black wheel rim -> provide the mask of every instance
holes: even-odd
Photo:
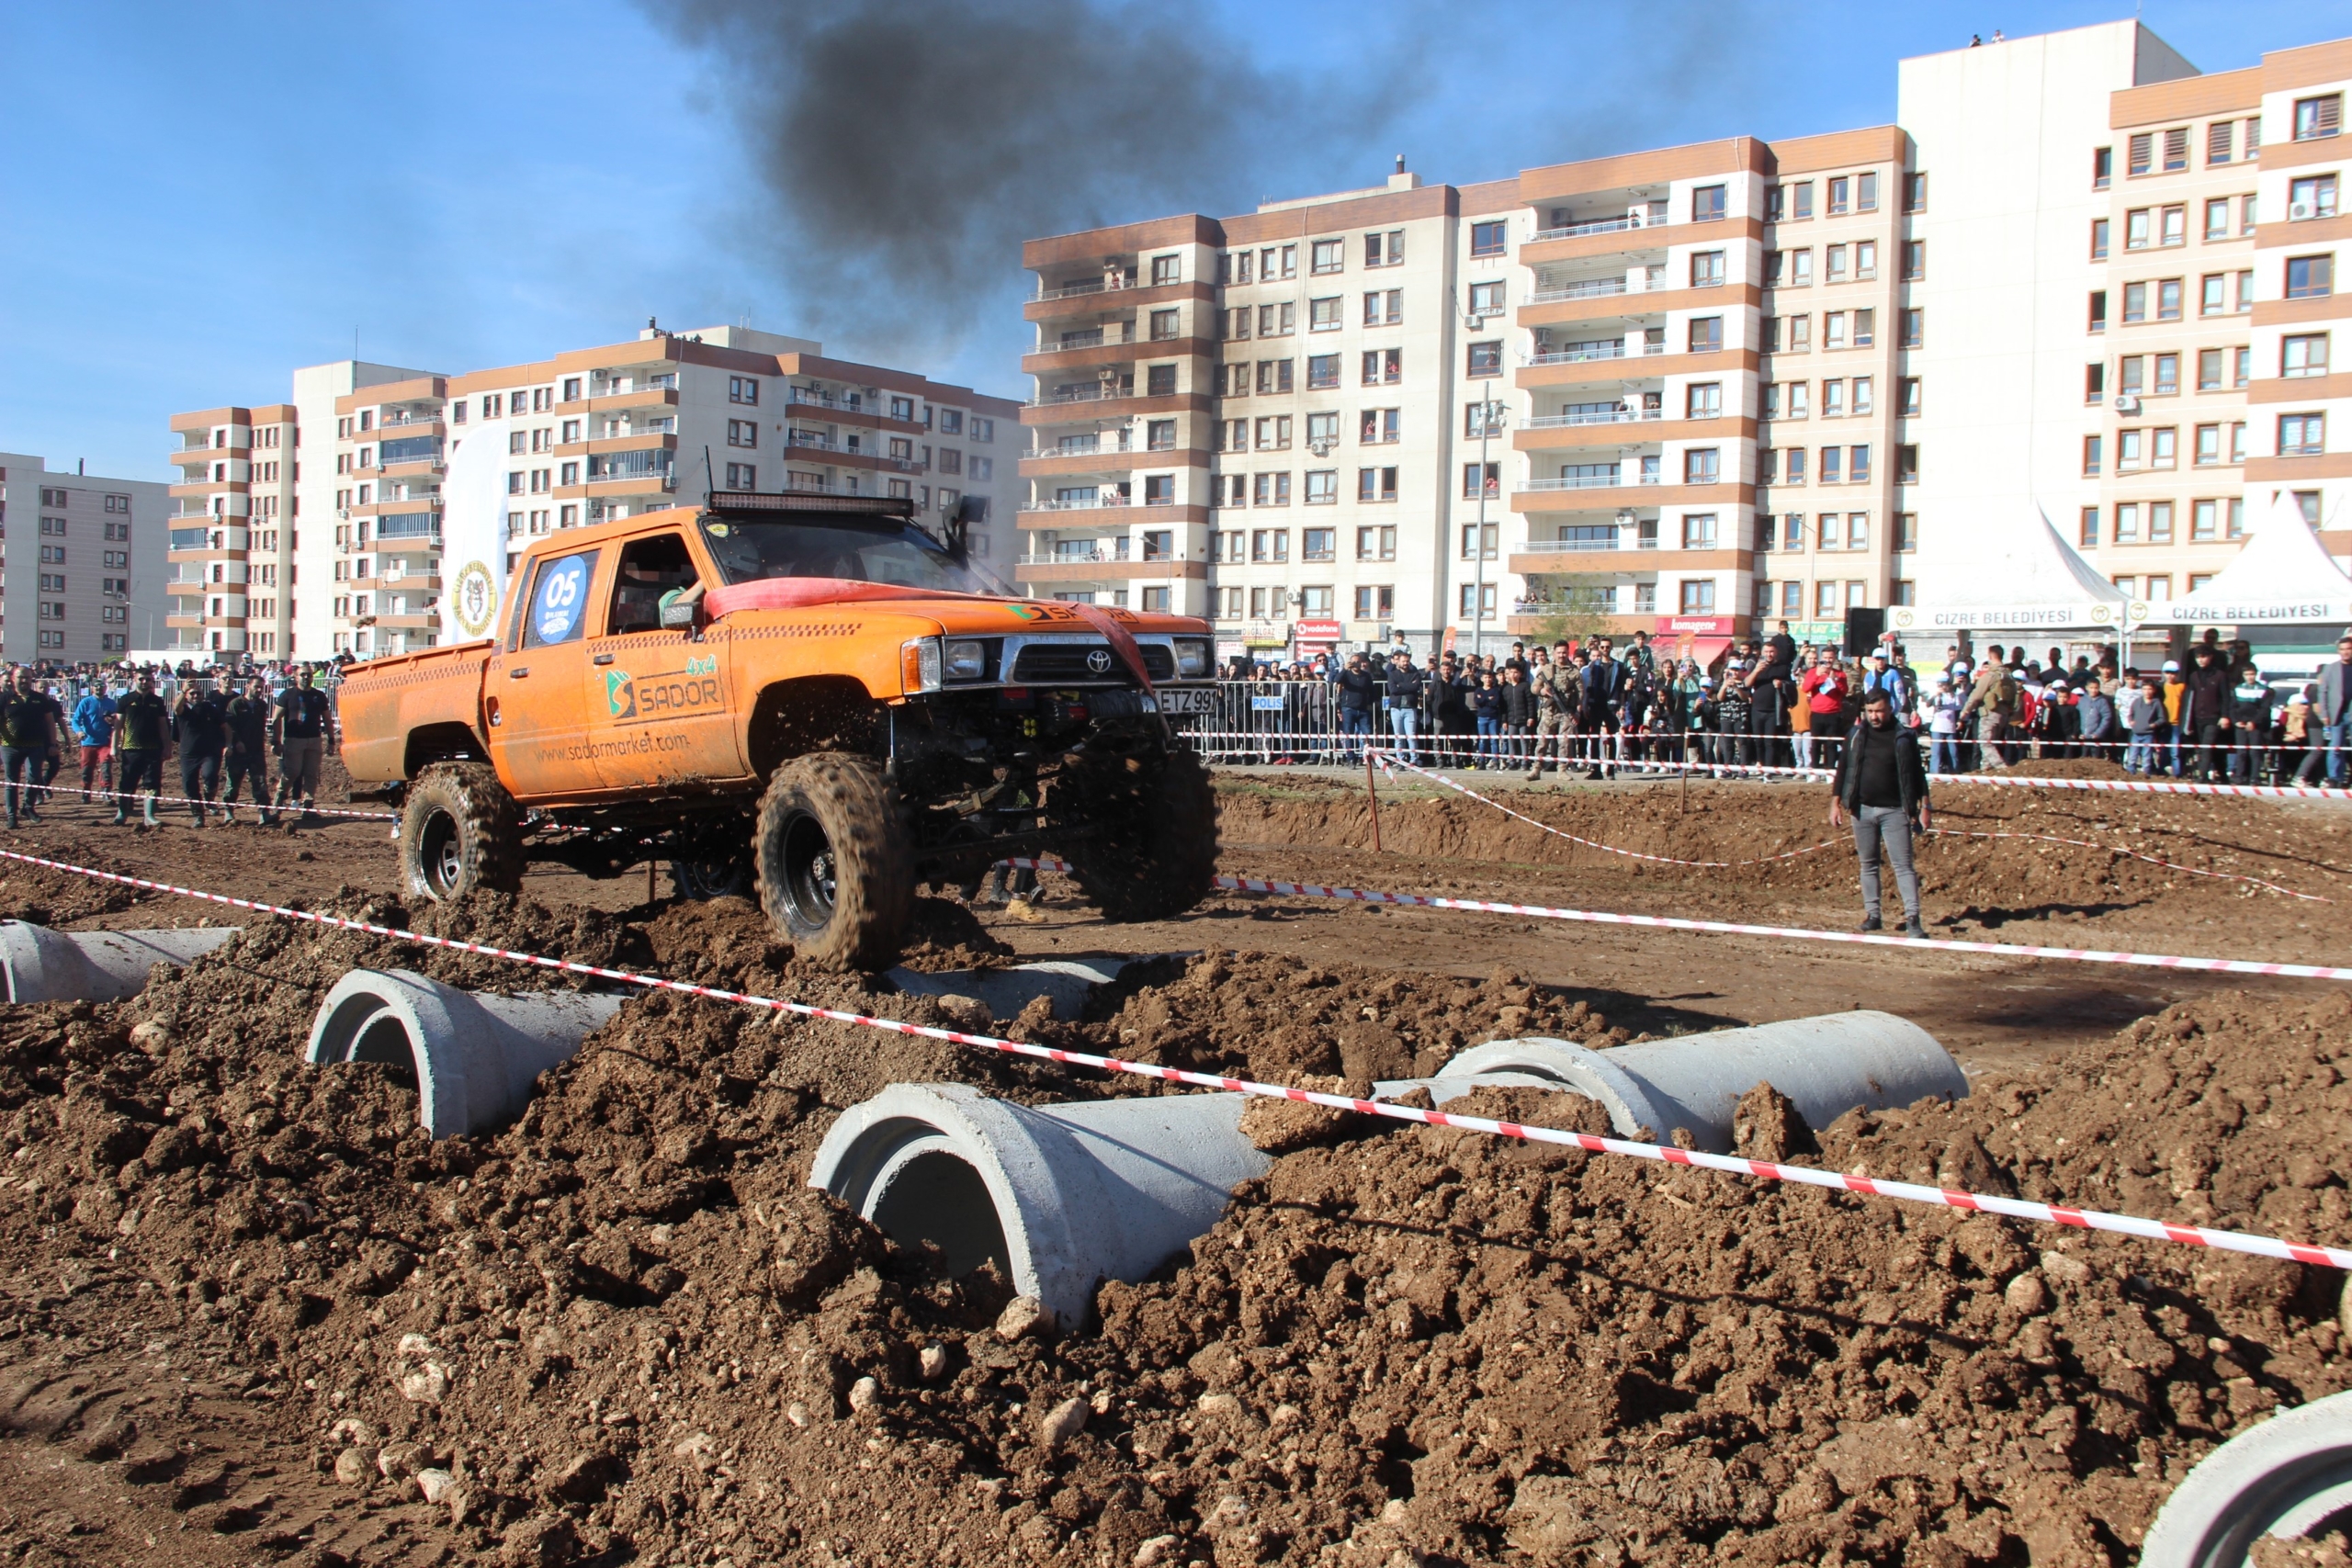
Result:
[[[794,811],[782,827],[781,839],[783,875],[781,879],[787,917],[794,929],[807,932],[821,931],[834,918],[838,888],[836,858],[826,831],[813,816],[804,811]]]
[[[736,890],[740,881],[740,863],[732,860],[707,859],[704,860],[683,860],[677,863],[676,870],[682,883],[681,891],[690,897],[707,898],[721,897]]]
[[[464,872],[463,834],[456,818],[447,811],[435,810],[429,813],[420,830],[418,848],[420,864],[428,890],[437,899],[454,898]]]

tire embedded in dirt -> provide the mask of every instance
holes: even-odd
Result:
[[[514,803],[489,764],[478,762],[447,762],[427,768],[409,789],[401,827],[401,860],[403,884],[409,894],[444,903],[455,902],[480,889],[514,893],[521,887],[523,869],[519,817]]]
[[[1071,854],[1074,880],[1108,919],[1120,922],[1165,919],[1190,909],[1210,892],[1216,873],[1217,803],[1206,772],[1194,753],[1177,750],[1159,758],[1134,753],[1098,760],[1083,775],[1084,818],[1092,832]]]
[[[758,895],[772,925],[806,958],[831,969],[883,969],[897,959],[912,906],[915,880],[899,801],[878,761],[833,752],[818,752],[794,759],[778,767],[762,800],[754,842]]]

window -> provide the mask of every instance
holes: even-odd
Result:
[[[2221,426],[2217,423],[2196,425],[2194,435],[2194,462],[2199,467],[2216,466],[2221,463]]]
[[[1721,220],[1726,216],[1726,186],[1720,184],[1694,187],[1692,194],[1691,221],[1696,222]]]
[[[1498,606],[1497,583],[1479,584],[1465,583],[1460,585],[1458,597],[1459,614],[1462,618],[1473,620],[1495,616]]]
[[[1310,450],[1326,451],[1338,444],[1340,437],[1340,414],[1334,411],[1306,414],[1306,435]]]
[[[1394,586],[1377,585],[1360,585],[1354,589],[1354,618],[1363,621],[1393,619],[1395,598]]]
[[[2161,209],[2160,245],[2176,246],[2186,243],[2186,207],[2176,205]]]
[[[1467,377],[1474,378],[1500,376],[1502,370],[1502,343],[1498,340],[1470,343],[1467,352]]]
[[[2324,415],[2318,413],[2297,413],[2279,416],[2278,449],[2279,456],[2318,456],[2324,451]]]
[[[1288,359],[1258,361],[1256,366],[1255,379],[1256,392],[1261,395],[1273,395],[1292,392],[1294,384],[1293,377],[1294,362]]]
[[[2151,173],[2154,166],[2154,133],[2143,132],[2131,135],[2128,143],[2127,175],[2131,176],[2139,176]]]
[[[2232,423],[2230,434],[2231,452],[2229,461],[2233,464],[2242,464],[2245,457],[2245,436],[2246,425],[2243,421]]]
[[[1841,176],[1830,179],[1827,183],[1827,199],[1826,210],[1828,215],[1841,215],[1850,211],[1851,182],[1849,178]]]
[[[2143,283],[2130,283],[2125,286],[2123,301],[2122,321],[2128,324],[2146,321],[2147,317],[2147,285]]]
[[[2229,236],[2231,203],[2228,198],[2214,198],[2205,202],[2204,238],[2209,243],[2225,239]]]
[[[2299,141],[2335,136],[2340,132],[2342,96],[2340,93],[2299,99],[2294,103],[2292,114],[2293,139]]]
[[[1307,386],[1308,389],[1335,389],[1340,385],[1340,356],[1337,353],[1310,356],[1307,360]]]
[[[2085,378],[2085,404],[2096,405],[2103,400],[2105,385],[2105,363],[2101,361],[2086,364]]]
[[[1488,523],[1484,525],[1473,524],[1464,525],[1461,531],[1460,558],[1467,560],[1476,558],[1492,560],[1498,558],[1500,524]]]
[[[1906,281],[1920,281],[1926,278],[1926,243],[1923,239],[1904,242],[1902,253],[1902,280]],[[2100,226],[2102,231],[2098,237],[2098,255],[2104,256],[2103,220]]]
[[[2152,390],[2154,395],[2173,395],[2178,392],[2178,354],[2160,354],[2154,356],[2154,378]]]
[[[1826,247],[1826,280],[1832,283],[1845,281],[1847,277],[1847,262],[1848,247],[1842,243]]]
[[[1908,213],[1918,213],[1928,210],[1928,177],[1925,173],[1914,173],[1904,175],[1904,212]]]
[[[1369,268],[1401,265],[1404,259],[1404,230],[1366,233],[1363,238],[1364,265]]]
[[[2141,466],[2144,456],[2145,432],[2138,429],[2125,429],[2118,432],[2116,464],[2119,472],[2132,469]]]
[[[2290,184],[2289,219],[2293,222],[2335,217],[2337,209],[2337,176],[2332,174],[2296,179]]]
[[[2177,427],[2164,427],[2152,430],[2150,435],[2151,467],[2160,468],[2173,468],[2177,463]]]
[[[1338,499],[1337,470],[1313,470],[1306,474],[1305,503],[1308,505],[1336,504]],[[1310,530],[1308,536],[1311,550],[1314,536],[1317,531]],[[1330,530],[1321,530],[1328,537]],[[1331,558],[1328,555],[1320,558]]]
[[[1401,409],[1369,409],[1362,412],[1360,422],[1359,439],[1362,444],[1391,444],[1401,440]]]
[[[1918,547],[1917,515],[1912,513],[1897,513],[1894,517],[1894,532],[1893,549],[1899,553],[1917,552]]]
[[[2281,376],[2288,378],[2324,376],[2329,372],[2329,337],[2326,333],[2288,335],[2282,341]]]
[[[2290,299],[2327,297],[2332,293],[2332,254],[2291,258],[2287,262],[2286,281],[2286,298]]]
[[[2112,147],[2101,147],[2094,150],[2093,162],[2093,189],[2109,189],[2112,185]]]
[[[1847,333],[1848,312],[1840,310],[1825,312],[1823,320],[1823,345],[1826,351],[1841,349],[1847,346]],[[1831,412],[1825,399],[1825,416]]]
[[[1717,540],[1717,515],[1713,513],[1685,514],[1682,520],[1681,547],[1687,549],[1711,549],[1715,547]]]
[[[1367,291],[1363,297],[1363,325],[1369,326],[1402,324],[1402,289]],[[1472,308],[1475,312],[1480,309],[1483,290],[1486,313],[1499,314],[1503,311],[1500,298],[1503,286],[1499,283],[1472,285]]]
[[[1723,318],[1719,317],[1692,318],[1688,323],[1687,351],[1693,354],[1719,352],[1724,346]]]
[[[2199,500],[2192,502],[2190,539],[2194,542],[2215,541],[2219,536],[2219,507],[2217,502],[2211,500]]]
[[[2235,308],[2238,312],[2251,312],[2254,303],[2254,273],[2249,269],[2236,273],[2235,298]]]
[[[2233,539],[2243,538],[2245,532],[2245,502],[2242,497],[2229,499],[2227,505],[2226,537]],[[2308,520],[2312,513],[2307,508],[2306,514]]]
[[[1844,393],[1846,383],[1842,378],[1825,379],[1822,384],[1822,412],[1824,419],[1840,417],[1845,413]]]
[[[2087,321],[2087,331],[2094,333],[2105,333],[2108,317],[2108,293],[2103,290],[2090,291],[2088,298]]]
[[[2085,548],[2095,548],[2099,545],[2100,510],[2098,506],[2085,506],[2080,509],[2078,527],[2078,547]]]
[[[1292,446],[1293,418],[1289,415],[1260,416],[1255,423],[1255,447],[1259,450],[1286,450]]]
[[[2209,165],[2226,164],[2233,161],[2234,121],[2222,120],[2209,123],[2206,150],[2206,161]]]
[[[1898,383],[1898,398],[1897,413],[1903,417],[1919,417],[1923,412],[1922,379],[1917,377],[1899,378]]]
[[[1167,451],[1175,449],[1177,423],[1174,419],[1147,421],[1147,450]],[[975,464],[981,460],[975,458]]]
[[[1285,529],[1256,529],[1250,533],[1251,560],[1257,563],[1279,563],[1287,561],[1289,532]],[[1278,476],[1257,475],[1261,490],[1266,480]]]
[[[1924,346],[1924,308],[1911,307],[1900,310],[1900,338],[1899,346],[1907,349],[1918,349]]]
[[[2169,321],[2181,320],[2183,279],[2161,279],[2157,285],[2157,320]]]
[[[2153,544],[2167,544],[2172,542],[2174,505],[2169,502],[2154,502],[2148,504],[2149,542]]]
[[[1854,310],[1853,343],[1856,347],[1873,346],[1875,312],[1871,308]],[[1914,343],[1907,346],[1918,346]]]
[[[1505,406],[1501,401],[1490,400],[1464,404],[1464,437],[1473,440],[1504,434],[1507,423]]]
[[[1715,581],[1712,579],[1685,580],[1679,583],[1679,613],[1685,615],[1705,615],[1713,614],[1715,600]]]
[[[1785,480],[1792,485],[1803,485],[1806,479],[1806,466],[1807,449],[1801,446],[1789,448],[1785,454]]]
[[[1862,241],[1854,245],[1855,265],[1855,275],[1858,279],[1874,279],[1878,274],[1877,253],[1877,243],[1873,241]]]
[[[2251,236],[2256,232],[2257,221],[2257,197],[2252,193],[2241,197],[2241,217],[2240,236]]]
[[[1856,175],[1855,209],[1859,212],[1872,212],[1879,209],[1878,192],[1879,175],[1874,172],[1866,172]]]
[[[1391,502],[1397,499],[1397,468],[1394,467],[1359,468],[1359,502]]]
[[[1390,384],[1401,382],[1401,348],[1364,350],[1362,360],[1362,384],[1366,386]],[[1488,374],[1499,374],[1499,344],[1489,345],[1494,351],[1495,369]]]
[[[1309,299],[1309,332],[1338,331],[1343,324],[1340,297],[1334,296]],[[1367,296],[1368,306],[1371,297]]]
[[[1173,308],[1152,310],[1149,317],[1149,337],[1151,341],[1166,341],[1175,339],[1179,334],[1179,311]]]
[[[746,405],[758,405],[760,383],[758,378],[745,377],[729,377],[729,402]]]
[[[1690,419],[1710,419],[1719,417],[1722,412],[1722,389],[1720,383],[1692,383],[1687,387],[1685,417]]]
[[[2189,133],[2187,127],[2167,129],[2164,133],[2163,168],[2166,173],[2185,170],[2188,165]]]
[[[1294,278],[1296,275],[1297,245],[1293,243],[1261,248],[1259,254],[1259,276],[1261,282]]]
[[[1329,527],[1306,528],[1302,533],[1302,559],[1310,562],[1328,562],[1336,559],[1336,530]]]
[[[1153,397],[1174,396],[1177,391],[1177,367],[1172,364],[1149,366],[1147,369],[1147,395]]]
[[[1690,288],[1721,287],[1725,281],[1725,253],[1720,250],[1691,253],[1690,259]]]
[[[1245,305],[1232,308],[1222,313],[1224,323],[1224,335],[1229,340],[1247,340],[1250,335],[1250,324],[1253,315],[1252,307]]]
[[[1720,451],[1716,448],[1694,448],[1684,451],[1683,478],[1681,482],[1690,485],[1712,484],[1718,482],[1720,475]]]
[[[728,446],[735,447],[752,447],[756,446],[757,423],[753,421],[729,420],[727,423],[726,440]]]
[[[1363,526],[1356,530],[1356,558],[1361,561],[1378,560],[1391,560],[1395,559],[1396,529],[1392,526]]]
[[[2134,502],[2117,505],[2114,513],[2114,538],[2117,543],[2137,543],[2139,536],[2139,522],[2140,505]]]
[[[1849,448],[1849,481],[1857,484],[1869,482],[1871,476],[1871,447],[1866,445],[1857,445]],[[1827,473],[1825,469],[1824,481],[1828,482]]]
[[[2086,477],[2098,477],[2102,471],[2102,437],[2096,434],[2084,436],[2081,472]]]
[[[1262,304],[1259,308],[1257,321],[1257,335],[1261,338],[1291,335],[1295,330],[1295,302],[1284,301],[1278,303]]]
[[[1277,507],[1289,505],[1291,501],[1291,475],[1287,472],[1256,474],[1252,476],[1252,504],[1256,507]],[[1287,548],[1287,532],[1275,530],[1272,535],[1278,553],[1270,558],[1282,559]]]
[[[1471,230],[1471,255],[1475,258],[1504,255],[1507,248],[1507,221],[1498,220],[1473,223]]]
[[[2208,317],[2226,313],[2225,291],[2226,274],[2205,275],[2200,281],[2200,314]]]
[[[1345,243],[1340,239],[1315,241],[1312,244],[1310,254],[1310,271],[1316,275],[1335,274],[1343,271],[1345,263]]]

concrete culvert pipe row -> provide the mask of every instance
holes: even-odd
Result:
[[[624,998],[596,993],[554,991],[517,997],[474,993],[446,986],[412,972],[363,970],[351,971],[333,988],[315,1017],[303,1058],[313,1066],[361,1061],[381,1062],[413,1076],[420,1096],[419,1121],[434,1139],[496,1130],[521,1117],[538,1074],[575,1055],[582,1039],[618,1011]]]
[[[2337,1393],[2284,1412],[2229,1439],[2197,1464],[2168,1497],[2146,1537],[2140,1559],[2143,1568],[2233,1568],[2247,1562],[2256,1540],[2266,1536],[2287,1541],[2315,1537],[2352,1508],[2352,1393]]]
[[[1271,1161],[1241,1134],[1242,1094],[1202,1093],[1031,1108],[991,1099],[963,1084],[898,1084],[842,1113],[821,1144],[809,1179],[903,1245],[936,1244],[954,1276],[993,1259],[1019,1294],[1035,1297],[1065,1329],[1083,1324],[1101,1280],[1139,1280],[1214,1225],[1236,1184],[1263,1174]]]
[[[182,966],[240,935],[239,927],[207,927],[129,931],[60,931],[22,921],[0,920],[0,979],[5,979],[6,1000],[17,1003],[121,1000],[144,990],[155,964]]]
[[[1811,1127],[1825,1128],[1850,1110],[1898,1108],[1925,1098],[1959,1099],[1970,1093],[1966,1077],[1953,1059],[1924,1029],[1884,1011],[1856,1010],[1599,1050],[1565,1041],[1540,1037],[1491,1042],[1457,1054],[1434,1078],[1375,1084],[1375,1093],[1388,1099],[1422,1086],[1440,1105],[1484,1083],[1548,1087],[1580,1093],[1601,1103],[1620,1136],[1670,1139],[1677,1129],[1688,1129],[1699,1149],[1721,1153],[1732,1148],[1734,1112],[1741,1097],[1767,1081],[1793,1103]]]

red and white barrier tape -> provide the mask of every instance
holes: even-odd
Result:
[[[1390,893],[1219,875],[1216,886],[1234,890],[1405,907],[1441,908],[1647,928],[1977,953],[2022,958],[2043,958],[2199,971],[2352,982],[2352,967],[2342,967],[1973,942],[1952,939],[1915,939],[1882,933],[1836,931]]]
[[[2133,858],[2171,870],[2211,878],[2235,880],[2298,899],[2328,903],[2335,901],[2321,896],[2303,893],[2246,874],[2192,867],[2125,848],[2050,835],[2005,831],[1968,830],[1938,828],[1926,830],[1932,835],[1995,840],[2026,840],[2088,849]]]
[[[2086,779],[2002,773],[1932,774],[1932,784],[1977,784],[2010,787],[2250,797],[2352,799],[2352,788],[2207,784],[2190,781]],[[1836,777],[1834,770],[1752,763],[1674,761],[1654,758],[1634,760],[1601,759],[1570,759],[1562,767],[1598,767],[1619,771],[1702,772],[1721,776],[1771,775],[1828,781]],[[1376,752],[1386,749],[1367,747]]]
[[[1,859],[323,926],[787,1014],[873,1028],[1011,1055],[1206,1089],[1316,1104],[1329,1109],[1768,1179],[1781,1180],[1901,1201],[2352,1269],[2352,1248],[2325,1247],[2265,1236],[1894,1181],[1452,1113],[1125,1060],[865,1015],[531,953],[199,890],[1,850]],[[1012,863],[1066,870],[1068,863],[1042,857]]]
[[[200,803],[213,808],[245,807],[290,816],[302,814],[386,821],[400,821],[399,813],[311,806],[258,804],[248,800],[230,801],[211,799]],[[160,805],[187,805],[199,804],[191,797],[119,791],[95,790],[57,784],[26,784],[17,786],[26,794],[70,794],[96,800],[140,801],[151,798]]]

